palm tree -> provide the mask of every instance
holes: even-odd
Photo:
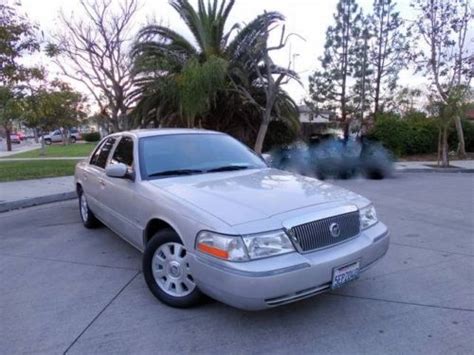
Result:
[[[267,12],[256,17],[253,21],[242,27],[236,24],[226,28],[227,20],[236,0],[208,2],[207,7],[203,0],[199,0],[197,10],[192,7],[188,0],[171,0],[170,5],[177,11],[189,30],[193,40],[165,26],[155,24],[144,27],[139,33],[132,54],[135,66],[137,91],[134,93],[137,100],[136,112],[142,124],[152,122],[163,125],[194,126],[196,116],[201,126],[226,131],[248,142],[254,140],[258,129],[259,116],[254,104],[243,96],[236,86],[243,86],[258,101],[265,100],[255,66],[262,66],[261,38],[267,33],[269,27],[285,19],[279,12]],[[281,89],[272,114],[277,119],[291,121],[291,128],[296,126],[298,114],[296,105],[286,92]],[[286,69],[275,66],[271,72],[278,73]]]

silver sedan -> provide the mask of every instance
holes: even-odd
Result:
[[[225,134],[211,131],[183,129],[160,129],[124,132],[108,136],[100,142],[88,160],[78,163],[75,173],[76,188],[79,197],[80,215],[86,228],[92,228],[102,223],[143,253],[143,273],[150,291],[161,301],[174,307],[188,307],[199,303],[205,295],[241,309],[258,310],[285,304],[342,286],[353,280],[387,252],[389,244],[389,234],[385,225],[378,221],[374,207],[367,198],[319,180],[269,168],[263,159],[238,141]]]

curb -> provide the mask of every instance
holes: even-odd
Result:
[[[36,206],[50,203],[64,201],[74,199],[78,197],[76,191],[55,194],[37,197],[8,202],[0,203],[0,213],[23,208]]]
[[[426,169],[410,168],[408,169],[396,169],[397,174],[398,173],[474,173],[474,169],[458,168],[434,168]]]

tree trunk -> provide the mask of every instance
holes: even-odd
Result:
[[[263,145],[267,130],[268,130],[268,125],[270,125],[266,122],[262,122],[260,125],[254,149],[257,154],[261,154],[262,153]]]
[[[4,128],[5,128],[6,138],[6,143],[7,151],[12,151],[12,146],[11,142],[10,131],[9,127],[5,125]]]
[[[442,162],[441,167],[445,168],[449,167],[449,156],[448,137],[448,127],[446,126],[442,128],[442,136],[441,155]]]
[[[344,122],[343,132],[344,136],[344,141],[347,141],[349,138],[349,134],[350,122],[347,121],[347,118]]]
[[[37,128],[33,128],[34,138],[35,143],[39,143],[38,134],[38,130]]]
[[[442,132],[441,128],[439,128],[438,137],[437,155],[437,164],[438,168],[440,166],[441,156],[442,137]]]
[[[465,142],[461,119],[459,115],[456,115],[454,118],[455,125],[457,133],[458,141],[457,154],[459,158],[464,159],[466,158]]]
[[[45,156],[45,146],[44,137],[44,133],[45,132],[41,131],[41,145],[40,156]]]
[[[382,74],[382,59],[383,37],[383,18],[382,16],[380,23],[378,37],[378,51],[376,71],[376,85],[375,89],[374,108],[374,122],[375,122],[377,114],[380,110],[379,106],[380,96],[381,78]],[[382,11],[383,14],[383,8]]]

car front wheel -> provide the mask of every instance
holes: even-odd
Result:
[[[51,139],[45,139],[44,143],[47,145],[51,145],[52,143]]]
[[[165,229],[156,233],[147,245],[143,258],[143,272],[147,285],[154,296],[164,303],[173,307],[185,308],[193,306],[201,302],[203,295],[198,288],[192,275],[189,264],[187,251],[175,231],[171,229]]]
[[[70,136],[70,142],[72,143],[76,143],[76,139],[73,135],[71,138]]]

